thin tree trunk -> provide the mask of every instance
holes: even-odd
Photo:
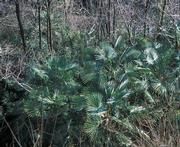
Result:
[[[144,37],[146,37],[146,34],[147,24],[146,20],[147,22],[147,15],[148,9],[150,2],[150,0],[146,0],[145,6],[145,10],[144,15],[145,15],[144,22]]]
[[[162,5],[161,13],[160,18],[159,24],[157,30],[157,38],[156,36],[157,40],[160,36],[159,32],[160,33],[161,32],[161,28],[163,24],[164,20],[165,11],[167,4],[167,0],[163,0]]]
[[[26,44],[25,39],[24,30],[21,19],[21,15],[20,12],[21,14],[20,9],[20,5],[19,0],[15,0],[16,12],[16,16],[17,18],[20,31],[20,33],[22,41],[24,51],[26,51]]]
[[[48,49],[49,51],[50,49],[49,45],[50,47],[49,43],[49,20],[48,19],[50,18],[47,17],[47,22],[46,23],[47,27],[46,25],[47,29],[47,37],[46,35],[47,39],[47,43]],[[47,16],[49,15],[48,9],[48,5],[47,8]]]
[[[38,8],[38,18],[39,32],[39,49],[41,50],[42,49],[42,45],[40,44],[42,44],[41,33],[41,18],[40,13],[41,15],[41,9],[40,0],[37,0]]]
[[[51,13],[50,11],[51,7],[51,0],[47,0],[46,7],[47,5],[47,40],[48,48],[51,52],[52,50],[52,30],[51,19],[51,15],[50,17]]]
[[[102,12],[103,14],[102,10],[103,4],[102,0],[99,0],[99,6],[98,19],[98,40],[100,41],[102,38],[102,22],[103,18],[101,17],[103,17]]]
[[[41,102],[41,116],[40,129],[40,147],[43,147],[43,137],[44,133],[43,135],[44,129],[44,115],[43,102]]]
[[[167,3],[167,0],[164,0],[163,3],[162,11],[160,19],[160,27],[163,25],[164,17],[166,7]]]
[[[175,28],[175,48],[178,50],[180,50],[180,37],[178,35],[177,28]],[[176,27],[176,26],[175,25],[175,27]]]
[[[67,16],[68,4],[67,5],[66,0],[64,0],[64,23],[66,26],[67,20]]]
[[[115,37],[115,29],[116,29],[116,7],[115,7],[115,0],[114,0],[114,3],[113,3],[113,37]],[[115,39],[113,38],[113,39]]]
[[[108,16],[108,20],[107,25],[108,23],[107,31],[109,39],[111,36],[111,0],[108,0],[108,10],[107,14]]]

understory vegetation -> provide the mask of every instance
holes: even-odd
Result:
[[[166,0],[155,1],[145,0],[132,0],[128,1],[124,0],[47,0],[28,1],[16,0],[12,1],[9,0],[0,2],[0,146],[5,147],[180,147],[180,13],[179,11],[180,5],[179,1],[175,0],[170,1]]]

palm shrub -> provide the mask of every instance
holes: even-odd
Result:
[[[165,110],[170,110],[178,116],[179,115],[176,111],[176,104],[178,100],[179,64],[179,59],[175,50],[171,46],[161,44],[157,42],[153,42],[149,39],[138,39],[136,44],[130,47],[122,42],[119,37],[113,48],[109,43],[103,42],[97,47],[85,47],[78,55],[62,56],[55,56],[51,57],[40,64],[31,65],[31,75],[28,80],[33,88],[24,106],[26,112],[31,116],[42,117],[44,121],[53,118],[58,118],[56,119],[65,123],[54,123],[54,128],[58,128],[51,130],[53,144],[60,144],[64,146],[77,145],[87,146],[87,144],[92,144],[89,146],[130,146],[134,144],[139,144],[137,138],[143,139],[147,145],[154,145],[153,138],[160,132],[151,132],[167,117],[169,122],[177,122],[174,116],[170,119]],[[63,124],[66,129],[61,133],[62,138],[58,143],[57,139],[58,129],[61,130]]]

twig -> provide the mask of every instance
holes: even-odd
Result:
[[[14,133],[10,126],[5,117],[3,117],[3,119],[10,131],[12,135],[17,143],[19,147],[23,147],[17,139],[17,138]]]
[[[33,89],[31,87],[26,84],[18,82],[16,78],[14,76],[13,78],[17,84],[23,88],[27,91],[29,92]]]

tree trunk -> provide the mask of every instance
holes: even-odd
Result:
[[[150,0],[146,0],[145,6],[145,10],[144,15],[145,15],[144,22],[144,37],[146,37],[146,34],[147,24],[146,20],[147,22],[147,17],[148,9],[150,2]]]
[[[51,13],[50,11],[51,7],[51,0],[47,0],[46,6],[47,8],[47,40],[48,48],[51,52],[52,50],[52,30],[51,19],[51,15],[50,17]]]
[[[42,46],[41,43],[42,45],[41,41],[42,43],[41,39],[42,41],[41,36],[41,18],[40,13],[41,15],[41,9],[40,0],[37,0],[38,10],[38,19],[39,33],[39,49],[41,50]]]
[[[164,20],[165,11],[167,4],[167,0],[162,0],[162,3],[160,7],[161,10],[159,11],[161,11],[159,24],[158,23],[157,34],[156,40],[157,39],[160,37],[161,28],[163,24]]]
[[[48,17],[49,25],[49,39],[50,49],[52,52],[52,31],[51,18],[51,7],[50,9],[51,5],[51,0],[48,0],[48,9],[49,13]]]
[[[20,9],[20,5],[19,0],[15,0],[16,12],[16,14],[17,18],[20,31],[21,39],[22,39],[23,47],[24,51],[26,51],[26,44],[25,39],[24,30],[21,19]]]

